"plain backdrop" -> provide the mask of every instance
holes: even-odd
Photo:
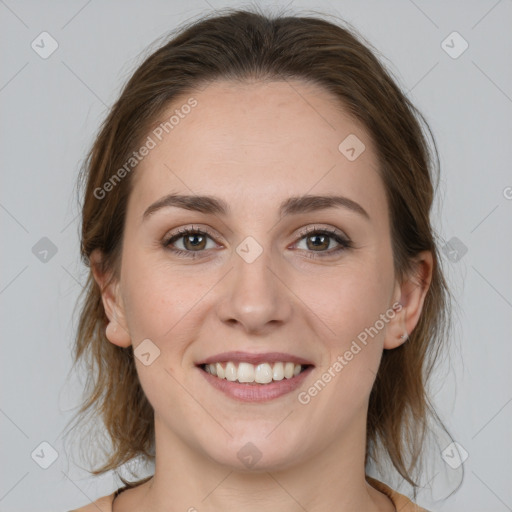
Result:
[[[73,307],[86,275],[79,258],[78,213],[75,185],[79,168],[99,126],[127,78],[141,61],[145,48],[184,22],[225,6],[250,7],[251,3],[195,0],[102,1],[94,0],[52,1],[0,0],[0,125],[2,253],[0,283],[2,339],[0,425],[0,511],[67,511],[113,491],[120,484],[111,474],[93,478],[66,455],[61,434],[80,400],[83,378],[71,373],[71,348],[76,325]],[[435,405],[457,443],[468,453],[462,467],[443,469],[452,476],[464,469],[464,479],[458,491],[445,500],[432,504],[425,493],[417,501],[433,510],[461,512],[504,512],[512,510],[512,328],[511,216],[512,212],[512,0],[426,1],[421,0],[302,2],[272,2],[273,10],[288,5],[288,12],[303,13],[312,9],[347,20],[380,51],[384,63],[429,122],[438,144],[442,176],[435,214],[435,225],[444,242],[443,259],[457,305],[450,357],[434,377]]]

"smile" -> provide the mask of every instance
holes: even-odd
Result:
[[[292,362],[263,363],[256,365],[246,362],[242,362],[236,363],[231,361],[223,364],[221,363],[207,364],[203,365],[203,369],[210,374],[222,379],[232,382],[260,384],[267,384],[285,379],[290,379],[300,374],[308,365],[295,364]]]
[[[211,386],[231,399],[241,402],[261,402],[270,401],[291,393],[298,389],[313,369],[314,365],[300,365],[289,362],[261,363],[257,365],[241,362],[237,366],[232,362],[226,363],[213,363],[201,365],[197,367],[203,377]],[[257,383],[256,379],[266,381]]]

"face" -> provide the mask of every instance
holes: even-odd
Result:
[[[258,468],[284,468],[317,455],[323,449],[364,430],[369,396],[383,350],[400,344],[400,334],[412,327],[405,311],[415,311],[410,302],[392,309],[404,296],[394,274],[387,203],[374,146],[364,129],[337,107],[336,99],[317,86],[298,81],[237,84],[218,81],[205,89],[177,100],[161,119],[168,120],[177,108],[183,115],[161,140],[153,132],[149,134],[156,144],[137,167],[126,216],[120,276],[110,299],[103,297],[112,325],[108,339],[118,345],[140,347],[145,356],[135,358],[141,385],[154,410],[159,433],[185,445],[204,458],[239,468],[248,466],[244,454],[260,458]],[[233,361],[237,378],[251,380],[251,370],[264,380],[277,371],[272,383],[238,383],[209,374],[198,364],[218,361],[227,373],[226,362]],[[293,378],[281,377],[278,363],[302,361],[304,372]],[[366,146],[356,159],[354,153],[341,144],[351,133]],[[184,202],[160,201],[171,194],[190,197],[187,209]],[[210,211],[212,202],[198,200],[198,195],[213,198],[225,208]],[[308,196],[343,197],[335,202],[310,200]],[[180,109],[192,96],[197,103],[192,109]],[[246,353],[222,356],[227,352]],[[253,366],[238,364],[253,361]]]

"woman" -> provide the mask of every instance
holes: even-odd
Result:
[[[367,46],[351,31],[315,17],[268,17],[260,13],[233,10],[190,25],[146,59],[129,80],[92,147],[86,167],[82,225],[82,256],[91,269],[82,307],[75,354],[76,362],[86,358],[91,368],[89,394],[80,411],[100,414],[112,442],[112,452],[94,475],[114,470],[137,457],[154,463],[154,475],[125,486],[78,511],[258,510],[415,511],[425,510],[367,473],[368,466],[388,458],[398,473],[414,487],[428,418],[434,414],[425,391],[426,381],[444,338],[448,294],[429,217],[433,196],[433,161],[417,112]]]

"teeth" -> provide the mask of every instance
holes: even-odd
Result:
[[[237,371],[236,367],[233,362],[228,362],[225,369],[225,378],[229,381],[235,381],[237,378]],[[210,366],[212,365],[207,365]]]
[[[273,371],[271,365],[267,363],[262,363],[257,366],[255,370],[255,382],[263,384],[270,383],[273,378]],[[300,364],[299,369],[300,371]]]
[[[215,364],[217,365],[206,365],[209,366],[214,366],[216,369],[216,375],[220,378],[224,379],[225,377],[225,372],[221,364],[219,363]]]
[[[289,362],[285,364],[284,371],[284,377],[288,379],[293,377],[294,371],[294,364],[290,362]]]
[[[273,371],[273,380],[276,381],[282,380],[284,377],[284,366],[282,362],[278,362],[274,364]]]
[[[237,376],[237,380],[242,383],[245,382],[254,382],[255,378],[255,369],[253,365],[245,362],[240,362],[238,368]]]
[[[262,363],[255,366],[255,365],[245,362],[240,362],[237,367],[234,362],[229,362],[224,365],[220,363],[204,365],[205,371],[222,379],[225,379],[232,382],[237,381],[241,383],[255,383],[264,384],[291,378],[300,374],[303,369],[302,365],[291,362]]]

